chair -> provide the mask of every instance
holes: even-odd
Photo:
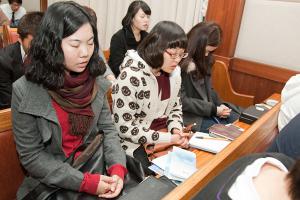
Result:
[[[228,68],[226,64],[224,62],[220,61],[216,61],[212,69],[212,83],[213,87],[218,94],[220,96],[222,100],[233,103],[233,104],[244,107],[247,107],[254,104],[254,96],[242,94],[239,93],[234,91],[231,84]]]
[[[11,117],[11,109],[0,110],[0,189],[1,187],[0,194],[0,199],[6,200],[12,199],[16,199],[16,193],[18,189],[24,178],[25,174],[23,169],[20,163],[16,149],[16,145],[15,144],[12,130]]]
[[[17,28],[10,28],[9,25],[3,25],[3,47],[4,47],[10,44],[14,43],[18,41],[19,36],[17,32]]]

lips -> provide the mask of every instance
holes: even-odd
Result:
[[[79,65],[77,66],[82,67],[86,67],[86,66],[88,63],[88,61],[85,61],[77,64]]]

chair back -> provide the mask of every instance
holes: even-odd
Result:
[[[3,25],[3,47],[4,47],[10,44],[14,43],[18,41],[19,36],[17,32],[17,28],[10,28],[9,25]]]

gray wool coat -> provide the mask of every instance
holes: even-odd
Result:
[[[63,162],[66,158],[62,148],[62,133],[56,113],[52,105],[50,96],[45,88],[29,81],[23,76],[13,84],[12,105],[12,117],[13,129],[17,150],[21,163],[28,173],[28,175],[24,180],[17,193],[17,199],[21,199],[33,188],[40,182],[50,186],[54,186],[73,191],[79,191],[80,186],[83,179],[83,173],[80,171]],[[111,114],[106,97],[106,92],[110,85],[107,81],[102,78],[97,78],[97,83],[99,87],[96,97],[92,103],[92,108],[95,115],[94,120],[88,134],[84,136],[84,141],[88,138],[92,138],[102,129],[104,133],[104,139],[100,149],[100,156],[95,159],[99,162],[95,171],[102,174],[105,173],[105,168],[118,163],[126,167],[126,161],[125,154],[120,145],[117,131],[111,118]]]

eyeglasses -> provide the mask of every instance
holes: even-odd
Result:
[[[178,53],[173,54],[175,53],[171,53],[166,50],[164,51],[173,59],[179,58],[182,59],[187,57],[188,55],[188,53],[176,54]]]

